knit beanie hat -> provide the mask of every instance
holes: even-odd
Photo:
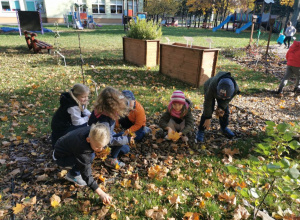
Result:
[[[122,93],[128,100],[135,100],[135,96],[134,95],[132,92],[133,91],[127,90],[123,90]]]
[[[171,103],[172,103],[176,102],[181,104],[185,104],[186,100],[185,102],[185,96],[183,92],[179,90],[175,90],[177,91],[174,91],[171,97]]]
[[[217,86],[217,94],[219,98],[225,99],[229,99],[233,96],[235,89],[233,81],[229,78],[224,78],[220,80]]]

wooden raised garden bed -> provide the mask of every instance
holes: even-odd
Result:
[[[167,75],[180,80],[197,87],[203,85],[206,80],[215,75],[217,61],[219,49],[210,49],[206,47],[194,46],[190,47],[185,44],[177,43],[171,44],[160,44],[160,73]]]
[[[123,58],[124,60],[137,65],[140,66],[145,66],[150,67],[157,66],[159,63],[159,40],[144,40],[136,39],[125,37],[123,37]]]

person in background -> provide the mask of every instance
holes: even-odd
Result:
[[[282,95],[283,90],[284,86],[288,83],[288,79],[292,76],[295,76],[296,78],[296,83],[293,91],[295,92],[295,93],[300,91],[300,46],[300,41],[294,41],[294,42],[290,48],[287,52],[286,56],[287,64],[286,72],[282,80],[277,91],[277,94]]]
[[[284,40],[284,43],[286,48],[290,48],[290,44],[291,38],[295,35],[296,31],[296,28],[293,26],[291,21],[288,21],[286,30],[285,31],[285,36],[286,36]],[[285,43],[287,42],[288,44]]]

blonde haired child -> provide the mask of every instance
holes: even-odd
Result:
[[[194,124],[194,120],[193,116],[191,112],[191,102],[187,99],[185,97],[184,93],[179,90],[175,90],[171,96],[171,100],[168,106],[166,111],[161,117],[159,121],[159,125],[162,129],[167,130],[169,135],[172,131],[180,132],[179,133],[183,141],[187,142],[188,140],[187,133],[191,131],[193,128]]]
[[[115,125],[115,121],[121,116],[125,116],[128,111],[127,104],[127,100],[121,92],[117,90],[112,87],[105,87],[101,92],[97,98],[94,109],[92,113],[88,122],[88,126],[98,122],[102,123],[109,127],[110,131],[110,141],[109,145],[111,149],[110,155],[105,162],[106,165],[110,167],[115,168],[117,163],[121,167],[125,166],[125,164],[119,161],[118,158],[119,157],[130,152],[130,148],[127,144],[131,142],[131,137],[127,136],[123,136],[114,132]]]
[[[51,124],[52,134],[52,146],[54,146],[57,140],[64,135],[69,132],[80,127],[86,126],[90,115],[90,111],[86,109],[88,103],[89,89],[88,87],[82,84],[75,84],[72,89],[68,92],[63,92],[60,97],[60,106],[54,114]]]
[[[103,124],[98,123],[91,126],[82,127],[72,131],[67,134],[59,139],[56,143],[54,147],[53,156],[54,161],[60,166],[65,167],[72,166],[72,169],[68,173],[65,178],[69,181],[75,183],[80,186],[88,186],[98,194],[101,199],[104,203],[110,203],[112,199],[109,195],[100,189],[95,179],[93,178],[92,173],[91,165],[95,156],[94,152],[98,152],[102,151],[105,146],[109,143],[110,132],[108,127]]]

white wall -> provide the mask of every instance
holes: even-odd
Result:
[[[69,14],[70,11],[71,13],[71,8],[74,4],[74,0],[62,0],[64,1],[58,0],[44,0],[45,7],[46,11],[46,17],[49,18],[63,18],[64,13],[65,14]]]

